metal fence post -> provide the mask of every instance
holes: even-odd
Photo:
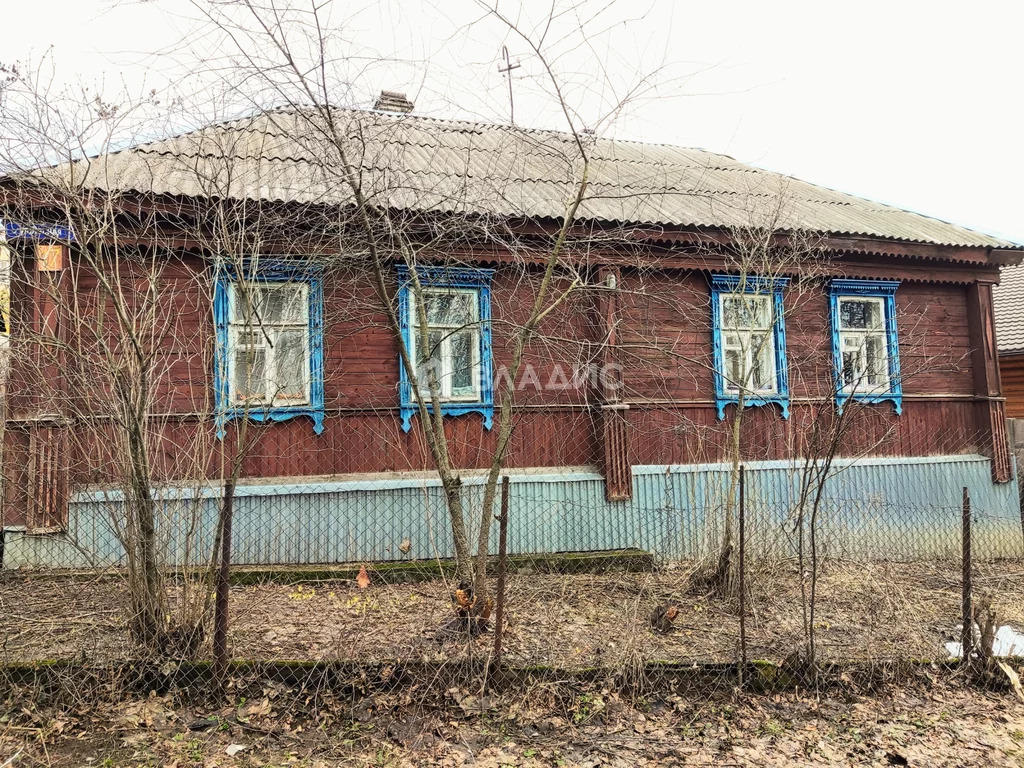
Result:
[[[738,567],[740,655],[740,663],[738,679],[741,688],[744,683],[744,677],[747,661],[746,622],[745,623],[746,607],[745,574],[746,564],[745,502],[745,466],[739,465],[739,488],[738,531],[739,540]]]
[[[972,586],[972,562],[971,543],[972,527],[970,498],[968,488],[964,486],[962,505],[962,631],[961,643],[962,647],[961,659],[965,662],[969,660],[973,645]]]

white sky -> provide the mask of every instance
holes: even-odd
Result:
[[[593,21],[582,45],[576,18],[563,18],[552,33],[558,66],[583,122],[592,121],[635,75],[661,65],[656,87],[632,102],[609,130],[618,137],[661,141],[707,149],[834,188],[908,208],[1024,243],[1024,145],[1020,32],[1024,27],[1024,2],[975,0],[971,3],[860,0],[856,3],[806,2],[675,2],[671,0],[616,0]],[[493,23],[466,26],[480,15],[471,0],[334,0],[329,19],[342,36],[333,51],[348,62],[338,70],[351,80],[356,101],[363,103],[382,88],[409,91],[421,114],[508,120],[507,83],[496,70],[503,42],[521,67],[515,71],[516,119],[522,125],[559,128],[563,124],[552,103],[539,95],[542,72],[524,44]],[[40,59],[50,48],[58,81],[126,83],[130,91],[152,86],[195,97],[193,75],[221,56],[222,39],[201,25],[189,0],[30,0],[3,0],[4,39],[0,63]],[[529,23],[543,17],[551,0],[502,1],[500,7]],[[584,18],[606,2],[585,5]]]

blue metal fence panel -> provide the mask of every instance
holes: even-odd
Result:
[[[828,482],[818,521],[819,542],[826,556],[895,559],[955,556],[959,549],[961,488],[969,487],[975,514],[975,549],[980,557],[1021,557],[1024,549],[1016,482],[992,484],[989,460],[978,455],[903,459],[874,459],[838,463]],[[395,477],[380,479],[248,484],[238,487],[235,505],[233,561],[239,565],[316,564],[453,557],[453,545],[443,494],[436,477]],[[634,498],[625,502],[606,502],[602,476],[590,471],[511,471],[509,550],[515,554],[640,548],[667,560],[688,560],[711,555],[721,543],[731,471],[727,464],[634,467]],[[4,567],[87,567],[124,566],[126,558],[117,533],[123,502],[119,491],[92,490],[74,494],[66,534],[37,536],[6,532]],[[802,467],[791,462],[759,462],[746,465],[748,550],[755,556],[789,556],[796,548],[795,509]],[[170,564],[202,563],[210,557],[221,494],[215,486],[158,490],[160,544]],[[482,476],[463,478],[470,540],[475,542],[483,492]],[[398,547],[408,538],[412,549],[405,553]],[[492,550],[498,537],[492,530]]]

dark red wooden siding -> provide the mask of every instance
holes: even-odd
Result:
[[[362,275],[332,275],[325,285],[325,368],[326,430],[317,437],[306,418],[249,428],[253,443],[242,469],[246,477],[312,476],[430,469],[429,455],[417,429],[403,433],[398,417],[398,349],[369,281]],[[620,437],[633,464],[710,462],[724,459],[727,423],[718,420],[713,407],[709,294],[706,274],[694,270],[638,271],[621,269],[616,314],[617,357],[623,366],[621,400],[626,430]],[[909,456],[987,451],[975,402],[966,285],[906,281],[897,292],[905,397],[902,417],[887,403],[860,410],[843,453]],[[167,262],[159,279],[161,332],[153,341],[160,353],[153,410],[159,426],[152,449],[157,479],[216,475],[235,438],[233,427],[224,445],[214,439],[210,417],[213,352],[210,280],[200,260],[186,259]],[[529,374],[521,377],[509,465],[516,467],[602,466],[604,429],[591,386],[572,377],[580,367],[599,360],[602,317],[595,292],[580,292],[551,315],[526,353]],[[830,385],[831,350],[826,296],[821,283],[795,281],[786,295],[788,353],[793,401],[791,419],[783,420],[775,406],[751,409],[745,418],[744,453],[748,459],[779,459],[801,454],[808,425]],[[11,423],[6,436],[7,524],[18,518],[29,444],[25,424],[46,406],[31,365],[16,365],[11,381]],[[492,288],[495,366],[507,364],[510,354],[508,329],[524,317],[533,299],[534,281],[523,271],[505,267],[496,274]],[[72,486],[111,480],[119,446],[111,433],[73,429],[68,445]],[[477,414],[448,420],[454,462],[462,468],[486,467],[497,432],[484,430]],[[104,304],[94,276],[74,270],[71,295],[84,324],[116,328],[109,303]],[[139,306],[148,283],[141,271],[126,268],[121,279],[140,293]],[[86,379],[70,377],[73,390],[93,396]],[[27,317],[24,305],[15,307],[15,324]]]

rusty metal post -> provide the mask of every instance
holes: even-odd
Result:
[[[747,664],[746,615],[746,599],[745,580],[746,558],[745,505],[745,467],[740,464],[739,474],[738,537],[739,535],[738,572],[739,604],[740,662],[738,681],[741,688],[744,682],[744,676]]]
[[[498,575],[497,580],[495,612],[494,642],[492,664],[492,668],[496,669],[500,666],[502,651],[505,591],[507,568],[507,539],[509,496],[509,478],[506,474],[502,479],[499,525]]]
[[[972,531],[971,504],[968,488],[964,486],[962,504],[962,620],[963,626],[961,639],[962,649],[961,662],[968,662],[973,648],[972,584],[972,560],[971,543]]]

